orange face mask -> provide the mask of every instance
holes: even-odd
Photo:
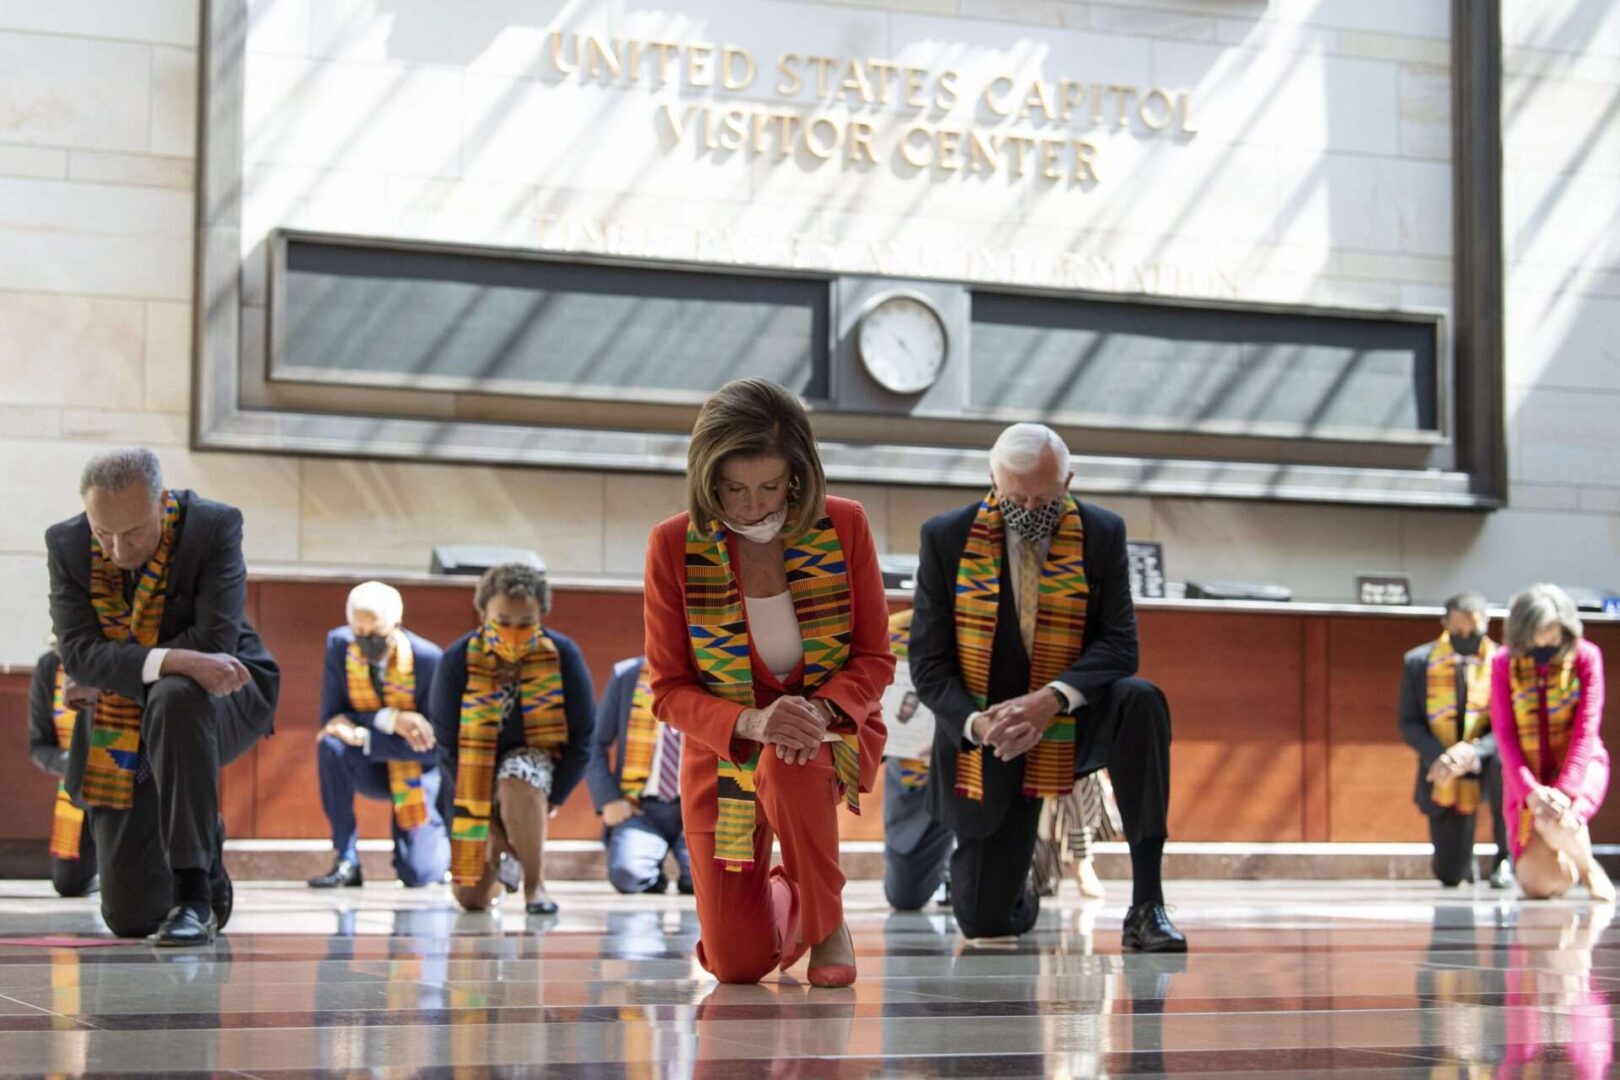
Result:
[[[492,621],[486,621],[484,632],[485,639],[499,659],[509,662],[517,662],[533,651],[537,644],[540,629],[538,624],[519,626],[501,626]]]

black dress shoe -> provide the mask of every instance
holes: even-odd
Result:
[[[683,877],[677,880],[677,890],[680,895],[687,896],[695,895],[695,888],[691,877]]]
[[[1172,923],[1163,903],[1150,903],[1131,907],[1125,917],[1122,944],[1125,949],[1151,953],[1183,953],[1187,951],[1186,937]]]
[[[218,929],[218,924],[211,909],[195,903],[182,903],[173,907],[150,940],[156,945],[166,947],[202,946],[211,944]]]
[[[312,888],[358,887],[364,885],[360,865],[343,857],[338,857],[329,871],[325,874],[310,878],[307,883]]]
[[[234,890],[232,882],[226,870],[223,858],[223,845],[225,841],[225,825],[222,815],[217,820],[215,855],[210,881],[210,895],[211,905],[216,922],[216,931],[223,931],[231,916],[234,902]]]
[[[559,910],[558,905],[549,899],[529,901],[526,905],[526,912],[530,915],[548,916],[557,914]]]
[[[231,916],[234,900],[234,890],[232,881],[220,865],[217,876],[210,883],[211,908],[215,918],[217,931],[223,931]]]

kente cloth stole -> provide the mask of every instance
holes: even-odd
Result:
[[[1450,642],[1449,633],[1443,633],[1430,653],[1426,671],[1426,713],[1431,732],[1448,748],[1458,741],[1473,742],[1490,730],[1491,660],[1498,646],[1488,638],[1482,641],[1476,662],[1470,664],[1456,653]],[[1463,814],[1473,814],[1480,803],[1481,785],[1478,777],[1466,776],[1434,783],[1431,787],[1431,799],[1436,806],[1451,808]],[[1463,705],[1463,721],[1460,734],[1457,725],[1459,705],[1456,699],[1456,670],[1459,663],[1467,664],[1467,700]]]
[[[131,601],[125,599],[123,573],[103,552],[93,533],[91,539],[90,596],[104,635],[110,641],[156,647],[164,611],[172,549],[180,512],[179,501],[169,490],[162,494],[162,536],[155,552],[139,572]],[[142,706],[134,700],[103,690],[97,698],[81,797],[88,806],[125,810],[132,804],[135,775],[141,749]]]
[[[85,812],[74,803],[60,781],[56,791],[49,847],[49,854],[57,859],[76,860],[80,857],[80,842]],[[77,711],[68,708],[64,700],[65,670],[59,661],[54,675],[53,718],[58,748],[69,751]]]
[[[1574,717],[1581,699],[1581,684],[1574,670],[1574,654],[1572,649],[1560,666],[1548,671],[1544,682],[1539,678],[1535,662],[1530,657],[1514,657],[1510,663],[1510,686],[1516,734],[1527,766],[1541,784],[1551,784],[1556,780],[1566,756],[1573,732]],[[1534,836],[1532,812],[1527,804],[1522,810],[1516,824],[1521,848]],[[1540,708],[1543,690],[1547,709],[1547,755],[1542,753]]]
[[[1069,495],[1042,569],[1029,685],[1031,692],[1049,683],[1077,660],[1083,647],[1089,589],[1084,566],[1083,530],[1077,501]],[[958,569],[954,610],[959,664],[964,684],[980,709],[986,708],[990,668],[999,610],[1000,570],[1005,549],[1003,520],[994,491],[980,503]],[[1065,796],[1073,789],[1076,723],[1072,715],[1060,714],[1048,727],[1042,739],[1025,757],[1023,793],[1032,797]],[[956,794],[976,801],[983,800],[983,750],[977,747],[958,758]]]
[[[493,646],[479,629],[469,640],[467,654],[467,683],[463,693],[458,736],[458,758],[451,842],[453,879],[456,884],[475,885],[484,873],[494,792],[498,740],[503,721],[504,697]],[[559,757],[567,738],[564,692],[557,646],[541,631],[535,649],[521,660],[518,695],[526,746]]]
[[[650,668],[644,661],[635,683],[631,706],[627,721],[623,754],[624,760],[620,781],[621,790],[627,800],[637,802],[650,775],[659,732],[653,710]]]
[[[914,609],[910,608],[891,614],[889,618],[889,642],[891,650],[898,661],[909,663],[909,640]],[[902,789],[915,790],[925,785],[929,767],[928,761],[920,758],[896,758]]]
[[[380,699],[372,682],[369,663],[361,653],[358,643],[350,641],[345,654],[345,673],[350,706],[358,712],[374,712],[384,707],[405,711],[417,711],[413,651],[408,636],[397,630],[390,640],[390,650],[383,681],[383,693]],[[426,824],[428,813],[422,783],[424,769],[421,763],[414,761],[388,760],[387,767],[392,807],[396,824],[404,831]]]
[[[750,644],[742,595],[729,561],[724,528],[715,520],[705,535],[689,525],[685,555],[685,593],[689,634],[700,677],[709,692],[745,708],[755,707]],[[786,546],[784,567],[804,646],[803,691],[808,695],[844,666],[849,657],[852,637],[852,612],[844,554],[830,518],[825,516]],[[751,758],[740,764],[718,757],[718,815],[715,837],[715,861],[728,871],[740,872],[753,866],[753,835],[756,817],[755,775],[762,747],[757,746]],[[859,814],[859,744],[853,721],[843,721],[831,746],[835,771],[846,806]]]

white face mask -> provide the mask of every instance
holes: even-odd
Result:
[[[773,541],[778,535],[786,521],[788,508],[785,504],[775,512],[753,525],[745,527],[736,525],[728,521],[723,522],[727,531],[756,543],[764,544]]]

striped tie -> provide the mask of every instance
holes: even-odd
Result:
[[[659,797],[667,801],[677,801],[679,796],[679,773],[682,741],[680,732],[665,724],[660,724],[661,755],[658,780]]]

